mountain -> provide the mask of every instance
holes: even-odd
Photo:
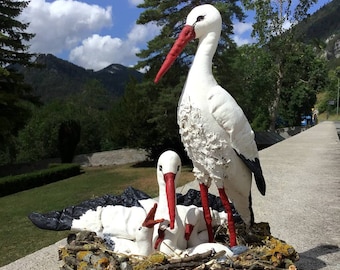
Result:
[[[309,42],[317,39],[325,41],[332,36],[340,33],[340,1],[333,0],[319,9],[319,10],[314,13],[296,26],[297,31],[304,41]]]
[[[323,52],[324,57],[330,60],[330,67],[338,66],[340,62],[340,1],[339,0],[333,0],[327,4],[322,7],[317,11],[303,21],[296,25],[295,29],[298,38],[305,42],[313,45],[319,49]]]
[[[38,68],[19,66],[12,67],[24,74],[25,81],[33,87],[33,94],[41,97],[41,101],[46,102],[58,98],[62,99],[70,95],[81,92],[88,81],[94,79],[99,81],[102,85],[110,94],[114,98],[122,96],[126,84],[132,77],[141,82],[143,74],[131,68],[129,68],[119,64],[113,64],[101,70],[96,71],[85,69],[69,62],[58,58],[50,54],[39,54],[34,62],[39,66]]]

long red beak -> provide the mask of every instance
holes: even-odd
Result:
[[[170,229],[173,229],[174,227],[176,211],[176,202],[175,183],[175,176],[177,176],[173,173],[167,173],[165,174],[164,175],[164,179],[166,186],[166,190],[168,206],[169,211],[170,223]]]
[[[180,33],[179,36],[168,54],[160,69],[158,72],[154,81],[157,84],[162,77],[169,69],[189,41],[193,40],[195,37],[194,27],[187,25],[186,24]]]

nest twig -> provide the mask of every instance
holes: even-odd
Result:
[[[265,223],[255,224],[250,233],[246,231],[245,226],[241,224],[237,226],[238,242],[240,244],[248,246],[248,251],[230,258],[225,256],[225,252],[218,252],[210,251],[200,254],[196,254],[182,258],[168,258],[165,254],[157,253],[151,255],[147,257],[141,256],[117,254],[108,248],[103,240],[95,235],[93,232],[81,232],[77,234],[70,234],[67,245],[59,249],[59,258],[65,264],[60,268],[64,270],[83,269],[94,269],[113,270],[117,269],[140,270],[163,270],[167,269],[186,270],[206,270],[223,269],[234,270],[238,269],[257,270],[275,270],[282,269],[297,270],[293,263],[299,258],[297,253],[293,247],[278,239],[270,235],[270,229],[268,224]],[[228,230],[225,226],[221,226],[215,230],[215,237],[216,241],[226,244],[229,240]]]

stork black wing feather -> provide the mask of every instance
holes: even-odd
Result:
[[[266,185],[259,159],[257,158],[256,157],[254,161],[248,159],[244,156],[241,154],[240,154],[234,149],[237,154],[250,170],[253,172],[256,184],[258,189],[262,195],[265,195],[266,189]]]
[[[143,207],[139,202],[139,200],[151,198],[150,196],[143,192],[132,187],[127,187],[121,195],[115,195],[107,194],[100,197],[84,201],[79,204],[74,206],[70,206],[60,211],[53,211],[43,214],[35,212],[31,213],[28,217],[34,225],[42,229],[59,231],[66,230],[70,230],[72,226],[72,220],[77,219],[85,213],[90,210],[95,210],[99,206],[118,205],[122,205],[128,207]]]

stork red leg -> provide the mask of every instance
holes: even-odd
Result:
[[[225,192],[224,188],[219,188],[218,191],[223,205],[227,213],[228,221],[228,226],[230,238],[230,247],[236,246],[237,245],[236,238],[236,233],[234,221],[233,216],[232,209],[227,196]]]
[[[207,228],[209,240],[210,243],[214,242],[214,239],[212,225],[212,219],[209,208],[208,193],[208,188],[205,184],[201,183],[200,184],[200,189],[201,199],[203,210],[205,220]]]

